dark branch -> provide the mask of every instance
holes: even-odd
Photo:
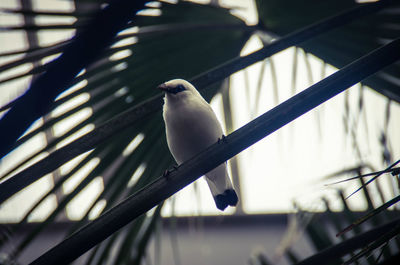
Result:
[[[96,146],[127,127],[135,123],[162,108],[162,95],[152,98],[116,117],[66,146],[53,152],[51,155],[19,173],[0,185],[0,204],[4,201],[17,192],[40,178],[56,169],[68,161],[77,156],[96,147]],[[355,19],[375,12],[393,2],[394,1],[388,0],[359,6],[336,16],[314,24],[303,29],[295,32],[253,53],[243,57],[239,57],[192,79],[191,81],[199,90],[218,81],[220,81],[234,73],[289,47],[296,45],[302,42],[333,29],[346,24]],[[20,117],[20,119],[25,119],[25,117]]]
[[[226,137],[226,142],[215,144],[183,164],[176,170],[169,173],[168,178],[162,176],[102,215],[97,219],[81,229],[31,263],[32,265],[45,264],[68,264],[90,249],[139,216],[143,214],[201,176],[273,132],[338,94],[372,74],[400,59],[400,38],[380,48],[354,62],[274,108]]]

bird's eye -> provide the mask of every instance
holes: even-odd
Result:
[[[176,86],[176,88],[179,92],[185,90],[185,87],[182,85],[180,84]]]

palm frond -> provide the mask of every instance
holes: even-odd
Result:
[[[397,40],[363,57],[276,107],[226,137],[226,142],[221,143],[217,142],[193,158],[180,165],[177,170],[171,172],[166,176],[162,176],[98,218],[94,221],[35,260],[32,264],[67,263],[73,260],[116,231],[173,194],[220,164],[301,115],[355,84],[365,77],[394,62],[400,57],[400,40]],[[397,52],[398,58],[393,56]]]
[[[304,49],[304,50],[322,59],[326,62],[338,68],[342,67],[363,54],[379,46],[383,43],[397,38],[399,35],[400,16],[398,14],[399,10],[396,1],[378,1],[383,4],[387,4],[387,8],[385,8],[381,11],[342,27],[324,35],[298,45]],[[357,6],[361,6],[366,4],[359,4],[354,1],[328,1],[318,2],[310,0],[305,2],[291,1],[287,2],[289,8],[282,8],[281,3],[277,0],[271,1],[256,1],[259,15],[261,23],[270,31],[280,36],[287,34],[321,19],[321,18],[328,17]],[[395,64],[381,72],[366,79],[363,83],[395,101],[400,102],[399,83],[396,79],[399,71],[399,65]]]

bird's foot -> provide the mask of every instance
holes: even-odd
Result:
[[[222,141],[222,143],[227,143],[226,136],[224,135],[223,134],[221,138],[218,138],[218,141],[217,141],[219,145]]]
[[[162,177],[164,177],[168,179],[169,178],[169,174],[174,171],[178,170],[178,165],[172,165],[174,166],[170,169],[166,169],[163,174]]]

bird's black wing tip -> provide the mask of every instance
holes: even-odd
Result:
[[[227,206],[236,206],[236,205],[238,201],[238,197],[236,193],[233,189],[227,189],[229,190],[225,190],[223,194],[220,194],[214,197],[215,202],[218,209],[222,211],[224,211],[225,210]]]

